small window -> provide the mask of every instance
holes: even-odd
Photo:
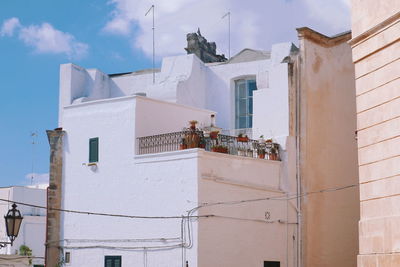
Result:
[[[264,267],[280,267],[280,262],[276,261],[264,261]]]
[[[121,256],[105,256],[105,267],[121,267],[122,265],[122,261]]]
[[[98,162],[99,156],[99,138],[97,137],[95,138],[93,138],[89,139],[89,163],[91,163]]]
[[[65,255],[65,260],[64,258],[65,263],[70,263],[70,252],[66,252]]]

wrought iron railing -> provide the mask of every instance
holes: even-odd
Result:
[[[221,134],[214,135],[212,134],[207,134],[200,130],[187,130],[183,131],[142,137],[137,138],[137,155],[166,152],[194,148],[201,148],[209,151],[241,156],[247,157],[262,158],[274,160],[279,160],[279,145],[275,143],[255,140],[244,137],[241,138],[233,136]]]

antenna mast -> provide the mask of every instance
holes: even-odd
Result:
[[[37,132],[31,132],[31,133],[30,137],[31,135],[32,140],[31,145],[32,143],[32,155],[31,172],[31,185],[33,185],[34,173],[34,169],[35,153],[35,148],[36,140],[35,140],[37,136]]]
[[[147,16],[151,9],[152,13],[152,27],[153,47],[153,56],[152,60],[153,76],[153,85],[155,82],[155,29],[154,12],[154,4],[153,4],[146,13],[145,16]]]
[[[230,55],[231,50],[230,43],[230,31],[231,33],[230,26],[231,22],[230,19],[231,13],[230,11],[226,13],[222,18],[223,20],[227,15],[228,17],[228,60],[229,60],[231,56]]]

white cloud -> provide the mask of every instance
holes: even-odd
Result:
[[[33,48],[36,53],[65,54],[71,59],[79,59],[83,57],[87,54],[89,46],[87,44],[77,41],[74,36],[69,33],[63,32],[54,28],[50,23],[43,23],[40,25],[33,25],[27,26],[21,25],[18,18],[11,18],[3,23],[1,34],[3,35],[12,36],[15,29],[19,30],[18,36],[20,40],[24,42],[24,44]]]
[[[186,53],[183,49],[186,45],[186,34],[195,31],[200,27],[202,34],[210,41],[215,41],[220,53],[228,54],[228,18],[220,19],[226,12],[231,11],[231,55],[246,47],[268,50],[273,43],[297,40],[295,28],[306,26],[316,29],[327,35],[331,35],[349,29],[349,0],[276,0],[272,1],[260,0],[250,0],[246,1],[238,0],[157,0],[111,0],[114,9],[109,20],[102,30],[106,32],[125,36],[129,38],[133,46],[140,49],[148,56],[152,56],[152,21],[151,12],[147,17],[145,14],[152,4],[155,3],[155,19],[156,51],[157,57]]]
[[[34,48],[36,52],[40,53],[44,53],[65,54],[70,58],[80,58],[86,55],[88,49],[88,45],[77,41],[71,34],[60,31],[54,28],[50,23],[44,23],[39,26],[37,25],[33,25],[26,27],[22,28],[19,33],[19,37],[25,44]]]
[[[0,32],[0,36],[13,36],[15,30],[21,26],[21,25],[18,18],[14,17],[11,18],[6,20],[5,20],[2,25]]]
[[[26,184],[31,184],[31,180],[34,185],[43,184],[48,184],[49,182],[49,173],[29,173],[25,175],[25,178],[30,181]],[[33,176],[33,180],[32,178]]]

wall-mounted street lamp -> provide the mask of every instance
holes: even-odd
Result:
[[[17,206],[15,203],[12,205],[12,209],[9,210],[6,216],[4,216],[5,220],[7,236],[9,237],[10,241],[11,242],[0,242],[0,248],[2,248],[9,244],[12,245],[14,240],[15,240],[18,235],[22,221],[23,217],[22,217],[20,212],[17,208]]]

